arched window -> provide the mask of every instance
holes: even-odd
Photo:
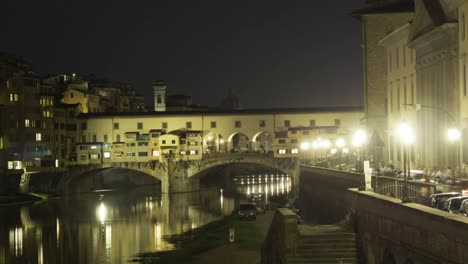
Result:
[[[158,95],[157,98],[157,104],[161,104],[162,103],[162,99],[161,95]]]

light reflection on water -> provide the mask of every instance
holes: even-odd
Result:
[[[0,207],[2,218],[0,222],[0,264],[33,263],[86,263],[90,264],[109,263],[125,263],[139,253],[164,251],[174,249],[175,245],[165,239],[166,236],[177,235],[206,224],[227,215],[231,215],[241,197],[253,193],[264,193],[266,201],[270,196],[289,192],[291,187],[289,177],[267,179],[256,175],[256,180],[244,177],[245,184],[240,184],[241,177],[234,185],[235,192],[224,189],[216,188],[193,193],[168,195],[155,194],[153,190],[138,189],[133,191],[73,196],[58,200],[52,200],[38,204],[25,205],[20,207]]]

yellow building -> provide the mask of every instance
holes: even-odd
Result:
[[[130,113],[122,113],[113,115],[103,114],[89,114],[80,116],[78,133],[82,143],[107,142],[111,143],[113,153],[105,154],[112,159],[118,159],[122,161],[139,161],[158,160],[162,157],[178,160],[189,160],[200,159],[202,155],[223,152],[272,152],[281,155],[278,151],[281,139],[275,139],[275,133],[283,131],[287,133],[287,137],[292,138],[297,131],[301,131],[302,139],[314,139],[319,136],[333,140],[342,136],[348,136],[360,127],[363,116],[362,108],[357,107],[341,107],[336,108],[278,109],[218,111]],[[299,138],[294,144],[299,147]],[[295,150],[295,155],[302,152]]]
[[[416,59],[415,50],[408,46],[408,39],[410,31],[410,24],[406,24],[392,32],[380,41],[380,45],[386,48],[387,56],[387,111],[388,121],[387,138],[388,146],[386,149],[388,152],[388,162],[400,168],[403,168],[403,152],[405,147],[399,134],[399,128],[403,122],[416,129],[417,122],[416,115],[416,103],[419,102],[417,95],[416,84]],[[412,167],[420,167],[420,162],[414,151],[414,148],[411,148],[409,160],[410,159]]]

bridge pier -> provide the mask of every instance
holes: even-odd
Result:
[[[200,182],[199,178],[195,177],[189,177],[189,173],[188,171],[191,165],[190,163],[186,162],[179,161],[175,162],[170,159],[164,161],[166,164],[167,169],[166,173],[162,176],[161,183],[161,193],[180,193],[191,192],[200,190]]]

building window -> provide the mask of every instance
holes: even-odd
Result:
[[[86,141],[86,136],[84,135],[82,135],[82,139],[81,142],[85,143]]]
[[[389,99],[390,103],[389,101],[390,107],[390,112],[393,112],[393,84],[394,83],[390,82],[389,87],[389,97],[390,101]]]
[[[407,79],[408,78],[404,77],[403,82],[403,103],[405,106],[406,108],[407,102]]]
[[[407,48],[405,45],[403,48],[403,66],[406,66],[406,59],[407,55],[406,57],[407,50]]]
[[[143,129],[143,123],[142,122],[138,122],[137,125],[137,129],[139,129],[139,130]]]
[[[241,121],[240,120],[236,120],[235,123],[235,127],[237,128],[241,128]]]
[[[37,142],[42,141],[42,134],[40,133],[36,133],[35,137],[36,141],[39,141]]]
[[[186,127],[187,129],[191,129],[192,127],[192,122],[186,122]]]
[[[309,120],[309,123],[310,127],[315,127],[316,125],[316,121],[314,120]]]
[[[334,120],[335,126],[340,126],[341,124],[341,120],[340,119],[336,119]]]
[[[152,152],[152,156],[155,157],[159,156],[159,151],[157,150],[153,150]]]
[[[467,74],[466,69],[467,71],[466,67],[466,63],[464,66],[463,64],[463,95],[466,96],[467,94],[467,76],[466,76]]]
[[[285,144],[286,142],[286,140],[284,139],[280,139],[278,140],[279,144]]]
[[[121,142],[121,139],[120,134],[117,134],[116,136],[116,140],[117,142]]]
[[[291,143],[296,144],[294,143],[298,143],[298,139],[291,139]]]
[[[259,124],[260,128],[261,126],[262,128],[266,126],[266,124],[265,120],[260,120]]]
[[[399,54],[400,55],[399,51],[400,51],[398,47],[396,50],[396,69],[398,69],[400,64],[400,58]]]
[[[284,127],[290,127],[290,120],[284,120]]]
[[[29,119],[25,119],[25,127],[30,127],[30,120]]]
[[[111,153],[109,152],[104,152],[103,155],[104,158],[107,159],[111,158]]]
[[[87,130],[87,124],[88,123],[85,122],[81,123],[81,130]]]
[[[85,161],[87,160],[87,155],[80,155],[80,160]]]
[[[172,140],[171,142],[172,144],[176,144],[176,140]]]
[[[162,99],[161,95],[158,95],[157,98],[157,104],[161,104],[162,103]]]
[[[389,60],[388,62],[389,72],[392,72],[392,55],[391,51],[389,51],[388,56],[388,60]]]
[[[119,124],[120,123],[116,122],[113,124],[113,128],[117,130],[118,128],[119,130]]]
[[[292,149],[291,152],[293,154],[298,154],[298,149],[296,148],[294,149]]]
[[[166,144],[166,140],[162,140],[162,144]]]
[[[400,102],[401,98],[400,97],[400,80],[397,80],[397,103],[396,101],[397,105],[397,110],[399,113],[401,104]]]
[[[216,121],[211,121],[210,126],[212,128],[216,128],[217,124]]]
[[[108,136],[106,133],[103,137],[105,143],[109,142],[108,141]]]
[[[461,39],[464,40],[465,40],[465,16],[463,13],[461,16],[460,25],[460,29]]]
[[[12,94],[9,94],[10,100],[12,102],[18,102],[19,100],[19,98],[18,94],[14,93],[10,93]]]
[[[97,142],[97,135],[93,134],[95,135],[92,135],[93,142]]]
[[[148,156],[148,152],[139,152],[138,155],[140,157],[147,157]]]
[[[0,150],[3,150],[4,148],[4,138],[2,137],[0,137]]]
[[[168,123],[167,122],[163,122],[162,124],[162,128],[165,129],[169,128],[168,127]]]
[[[410,90],[411,88],[411,104],[414,104],[415,93],[414,86],[414,77],[415,76],[411,75],[411,82],[410,86],[411,84]]]

